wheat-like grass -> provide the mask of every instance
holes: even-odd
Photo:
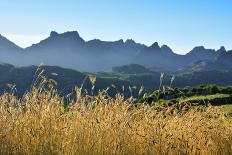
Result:
[[[90,154],[116,154],[120,155],[125,154],[153,154],[157,155],[162,154],[200,154],[204,155],[219,154],[232,154],[232,132],[231,124],[227,123],[220,111],[213,107],[204,108],[192,107],[186,112],[178,112],[175,106],[166,108],[153,107],[145,104],[134,106],[132,98],[126,100],[123,96],[118,95],[114,98],[109,97],[105,91],[100,92],[98,96],[78,95],[78,101],[72,101],[69,106],[65,106],[62,98],[52,89],[45,89],[42,87],[37,88],[33,87],[31,91],[26,93],[21,100],[10,94],[6,93],[0,97],[0,154],[66,154],[70,155],[75,154],[79,155]]]

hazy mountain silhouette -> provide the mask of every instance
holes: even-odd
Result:
[[[36,44],[24,49],[21,48],[0,35],[0,61],[9,63],[15,65],[23,66],[36,65],[42,63],[49,65],[53,65],[84,71],[92,71],[90,72],[110,70],[112,67],[130,64],[139,64],[153,70],[172,71],[180,70],[190,66],[200,61],[209,61],[215,62],[216,60],[225,59],[230,65],[230,60],[232,60],[231,54],[227,55],[228,53],[223,46],[218,50],[210,49],[206,49],[202,46],[196,47],[191,51],[185,55],[179,55],[173,52],[171,48],[166,45],[161,46],[156,42],[150,46],[148,46],[138,43],[131,39],[125,41],[121,40],[115,41],[102,41],[97,39],[86,41],[75,31],[62,33],[60,34],[54,31],[52,31],[49,37]]]
[[[212,57],[215,59],[201,60],[197,61],[187,66],[182,70],[179,71],[181,72],[185,72],[202,71],[232,71],[232,51],[226,51],[224,47],[221,47],[220,49],[216,51],[216,56]]]
[[[13,43],[14,42],[9,41],[8,39],[4,37],[0,34],[0,48],[1,52],[3,50],[10,50],[14,51],[21,50],[21,48]]]
[[[1,35],[0,36],[0,62],[12,63],[15,64],[15,63],[17,64],[21,63],[21,60],[17,58],[21,57],[22,53],[23,53],[23,49],[18,46]]]

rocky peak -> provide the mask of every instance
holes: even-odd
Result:
[[[157,42],[153,43],[150,47],[150,48],[155,49],[160,49],[160,47],[158,43],[159,42]]]
[[[217,50],[217,52],[221,53],[225,53],[226,51],[225,47],[223,46],[221,46],[220,49]]]
[[[204,46],[198,46],[194,48],[193,49],[191,52],[202,51],[206,50]]]
[[[117,41],[114,42],[119,43],[123,44],[124,43],[123,39],[121,39]]]
[[[137,43],[132,39],[127,39],[125,43],[128,44],[132,45]]]
[[[162,45],[161,47],[161,51],[166,54],[174,54],[173,50],[168,46],[166,45]]]
[[[173,52],[171,48],[170,47],[166,45],[162,45],[161,48],[163,50],[165,50]]]
[[[78,39],[79,41],[79,39],[83,40],[80,36],[78,32],[76,31],[71,31],[65,32],[60,34],[55,31],[52,31],[50,34],[50,38],[59,38],[74,39]]]
[[[199,56],[198,54],[201,54],[199,55],[207,53],[208,54],[216,54],[216,51],[213,49],[207,49],[203,46],[198,46],[194,48],[187,54],[193,55],[197,54]]]
[[[50,36],[51,37],[55,37],[59,35],[56,31],[51,31]]]

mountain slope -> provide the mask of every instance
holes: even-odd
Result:
[[[12,42],[8,40],[8,39],[4,37],[0,34],[0,51],[8,50],[12,51],[23,50],[21,48]]]
[[[226,52],[222,47],[219,51],[217,51],[215,59],[209,60],[211,59],[205,60],[203,60],[197,61],[187,66],[183,69],[178,72],[182,73],[185,72],[202,71],[231,71],[232,69],[232,51],[230,51]]]
[[[22,62],[20,56],[21,58],[22,52],[23,54],[23,49],[18,46],[6,38],[0,35],[0,61],[14,64],[18,64]]]

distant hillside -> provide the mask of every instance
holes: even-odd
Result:
[[[164,85],[169,86],[172,77],[175,76],[175,79],[172,85],[174,87],[185,87],[190,86],[205,85],[209,84],[224,85],[232,85],[232,70],[225,71],[221,70],[194,70],[196,71],[190,70],[184,70],[186,71],[172,73],[164,72],[164,76],[163,83]],[[116,78],[128,81],[135,85],[142,85],[145,87],[146,91],[153,91],[158,89],[159,87],[160,81],[160,77],[161,73],[159,72],[152,71],[142,66],[133,64],[134,65],[127,65],[115,67],[112,71],[113,72],[99,72],[96,76],[103,77],[107,77]]]
[[[124,93],[125,96],[131,96],[131,87],[132,89],[133,96],[137,96],[139,90],[142,85],[144,86],[144,92],[151,92],[159,88],[160,80],[160,72],[155,72],[148,69],[139,65],[135,65],[121,66],[117,67],[111,72],[100,72],[95,74],[97,78],[95,89],[95,93],[101,90],[109,88],[109,94],[113,96],[117,93]],[[12,91],[12,86],[15,85],[16,89],[14,91],[17,95],[22,96],[26,90],[29,90],[34,82],[36,77],[39,72],[36,73],[38,66],[22,67],[14,67],[13,65],[5,64],[0,64],[0,95],[5,91]],[[186,73],[180,74],[175,74],[176,77],[173,83],[172,87],[181,87],[201,85],[211,84],[222,85],[232,85],[232,71],[199,71],[197,72]],[[80,87],[87,75],[91,73],[84,73],[69,69],[53,66],[43,66],[40,71],[44,70],[43,75],[49,79],[54,79],[57,83],[56,87],[61,95],[64,96],[73,91],[75,85]],[[163,84],[169,87],[172,74],[165,73]],[[90,92],[92,87],[89,80],[87,79],[84,85],[84,89],[86,89]]]
[[[85,73],[82,73],[74,70],[61,68],[62,67],[50,66],[42,66],[39,72],[38,71],[36,75],[36,72],[38,68],[37,66],[23,67],[14,67],[13,65],[5,64],[0,64],[0,94],[1,94],[5,91],[14,91],[17,95],[22,96],[25,92],[25,91],[30,89],[34,83],[37,75],[43,70],[43,74],[46,78],[55,80],[57,82],[57,86],[56,87],[61,95],[66,95],[73,91],[75,86],[81,86],[84,80],[87,76],[89,74]],[[106,89],[112,85],[114,85],[114,88],[110,88],[108,92],[110,93],[108,94],[114,95],[118,92],[123,93],[122,89],[123,85],[125,89],[125,95],[128,96],[130,95],[129,90],[129,86],[133,86],[131,85],[133,84],[128,81],[122,80],[120,80],[116,78],[101,78],[97,77],[97,79],[95,87],[95,94],[99,90],[101,90]],[[87,89],[90,93],[92,87],[89,80],[87,79],[84,84],[84,88],[82,89]],[[12,87],[15,85],[16,90],[12,90]]]
[[[202,71],[231,71],[232,69],[232,51],[227,51],[229,52],[221,52],[215,59],[211,60],[203,60],[197,61],[193,63],[181,70],[178,71],[181,73],[185,72]]]
[[[0,61],[19,66],[24,66],[37,65],[43,63],[46,65],[57,66],[78,70],[91,72],[104,71],[108,71],[112,68],[118,66],[132,64],[139,64],[153,70],[174,72],[182,69],[198,61],[211,61],[228,52],[223,48],[218,50],[210,49],[206,49],[202,46],[196,47],[186,55],[179,55],[173,52],[171,48],[166,45],[161,46],[156,42],[150,46],[148,46],[138,43],[131,39],[125,41],[121,40],[115,41],[102,41],[97,39],[86,41],[75,31],[62,33],[62,34],[52,31],[49,37],[36,44],[24,49],[21,48],[16,45],[2,36],[0,36]],[[224,59],[232,60],[232,59],[227,57]]]
[[[151,73],[152,71],[141,65],[135,64],[129,64],[131,65],[126,65],[114,67],[112,69],[113,72],[116,72],[124,74],[136,74],[147,73]]]

